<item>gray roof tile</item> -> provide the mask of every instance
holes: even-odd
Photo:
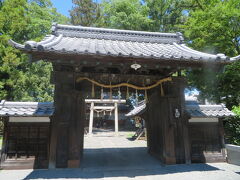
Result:
[[[180,61],[192,61],[190,62],[207,61],[217,62],[226,61],[230,61],[230,59],[222,54],[215,55],[201,52],[191,49],[182,43],[183,39],[181,33],[165,33],[151,32],[135,31],[99,28],[54,24],[52,28],[52,35],[48,35],[40,42],[28,41],[23,45],[16,43],[11,40],[9,43],[15,47],[23,50],[32,51],[39,51],[59,53],[68,53],[84,55],[91,55],[114,56],[126,57],[159,59],[161,60],[170,59]],[[236,57],[231,59],[231,60],[236,60],[240,58]]]
[[[223,105],[199,105],[196,100],[195,102],[192,101],[190,102],[186,101],[186,110],[191,117],[197,117],[201,118],[208,117],[225,117],[234,116],[234,113],[229,110]],[[137,106],[132,110],[128,113],[125,115],[131,117],[133,116],[142,114],[145,110],[146,106],[147,105],[143,102]]]
[[[232,116],[235,114],[229,110],[223,105],[186,105],[186,110],[191,116],[192,117],[225,117]]]
[[[146,105],[147,104],[143,103],[138,106],[134,107],[134,109],[130,111],[130,112],[125,115],[126,116],[130,117],[134,116],[139,115],[145,112]]]
[[[10,102],[2,101],[0,104],[0,116],[49,116],[53,115],[54,109],[53,103],[49,102],[40,103],[36,102]],[[232,116],[235,114],[234,113],[230,111],[223,105],[199,105],[196,101],[190,100],[192,101],[186,101],[186,110],[192,118],[193,117],[225,117]],[[127,114],[125,115],[130,117],[132,116],[139,115],[145,111],[146,105],[143,101],[141,103]]]
[[[0,106],[0,116],[50,116],[53,114],[54,110],[53,103],[49,102],[40,103],[36,102],[15,102],[1,101]]]

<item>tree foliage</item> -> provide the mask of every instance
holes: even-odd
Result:
[[[175,32],[179,31],[179,29],[178,25],[184,22],[185,20],[185,16],[183,12],[186,9],[180,5],[184,2],[181,0],[145,0],[146,5],[149,9],[149,13],[148,16],[153,22],[150,29],[151,31],[164,32]]]
[[[187,43],[195,49],[206,52],[215,54],[219,53],[223,53],[229,56],[235,56],[240,53],[240,15],[239,6],[240,8],[240,0],[234,0],[225,1],[217,0],[211,1],[207,0],[199,0],[197,4],[194,4],[194,8],[189,11],[189,16],[185,24],[181,27],[187,39]],[[239,63],[233,63],[225,67],[226,71],[224,73],[223,69],[215,67],[206,67],[201,70],[195,70],[188,72],[188,78],[191,86],[195,87],[199,90],[202,97],[212,100],[215,102],[222,102],[227,104],[227,107],[231,109],[233,105],[239,105]],[[189,5],[190,4],[196,1],[188,1]]]
[[[220,74],[219,74],[218,78],[219,80],[219,84],[217,88],[219,93],[219,96],[223,98],[222,99],[221,102],[225,103],[231,110],[233,106],[239,106],[240,104],[240,61],[233,63],[226,66],[225,68],[225,72]]]
[[[171,32],[176,31],[179,29],[177,25],[183,23],[184,19],[183,9],[180,5],[183,0],[118,0],[103,0],[100,4],[96,1],[90,0],[73,0],[74,6],[70,12],[72,23],[74,24],[86,26],[91,26],[106,27],[122,29],[152,31]]]
[[[20,100],[25,101],[29,100],[40,101],[51,101],[53,96],[53,87],[49,81],[50,77],[51,65],[45,62],[29,63],[27,55],[12,47],[8,44],[8,40],[12,39],[20,43],[22,43],[28,40],[40,40],[43,36],[49,32],[52,22],[56,21],[66,23],[68,19],[58,13],[57,13],[55,8],[53,8],[51,2],[48,0],[33,0],[29,1],[25,0],[4,0],[0,12],[0,88],[0,99],[13,100]]]
[[[102,22],[101,22],[104,27],[116,28],[118,29],[137,30],[149,30],[152,22],[152,20],[148,18],[149,10],[149,8],[138,0],[107,0],[109,1],[104,1],[102,4],[103,13]]]
[[[214,1],[205,6],[201,5],[205,8],[201,8],[195,11],[191,11],[188,19],[186,23],[183,27],[184,29],[185,35],[191,42],[192,47],[201,50],[212,53],[217,53],[222,52],[229,56],[233,56],[240,53],[240,40],[239,36],[240,32],[240,10],[239,12],[240,4],[240,0],[230,0],[228,1]]]
[[[73,5],[74,5],[72,9],[70,10],[71,22],[74,25],[91,26],[95,26],[99,21],[101,17],[100,11],[100,7],[98,3],[93,1],[94,0],[72,0]]]
[[[225,143],[237,144],[235,145],[240,145],[240,107],[234,106],[233,108],[233,112],[237,115],[235,117],[231,117],[227,118],[224,125],[226,133],[226,138],[227,142]]]

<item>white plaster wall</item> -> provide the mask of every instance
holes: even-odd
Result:
[[[189,119],[190,124],[191,123],[200,122],[218,122],[218,118],[193,118]]]
[[[32,122],[30,123],[35,122],[50,122],[50,118],[48,117],[9,117],[9,122]]]

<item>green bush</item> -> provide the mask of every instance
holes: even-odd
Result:
[[[237,116],[227,118],[224,124],[224,126],[226,134],[226,143],[238,145],[240,145],[240,106],[236,107],[235,105],[232,110],[236,115]]]

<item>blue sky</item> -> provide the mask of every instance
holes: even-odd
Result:
[[[57,8],[57,11],[62,14],[69,17],[69,11],[72,7],[72,0],[51,0],[53,4],[54,7]]]
[[[68,17],[70,17],[69,11],[72,7],[73,6],[72,1],[73,0],[51,0],[51,3],[52,1],[54,7],[57,8],[57,12],[58,12]],[[101,0],[95,0],[95,2],[101,2]]]

